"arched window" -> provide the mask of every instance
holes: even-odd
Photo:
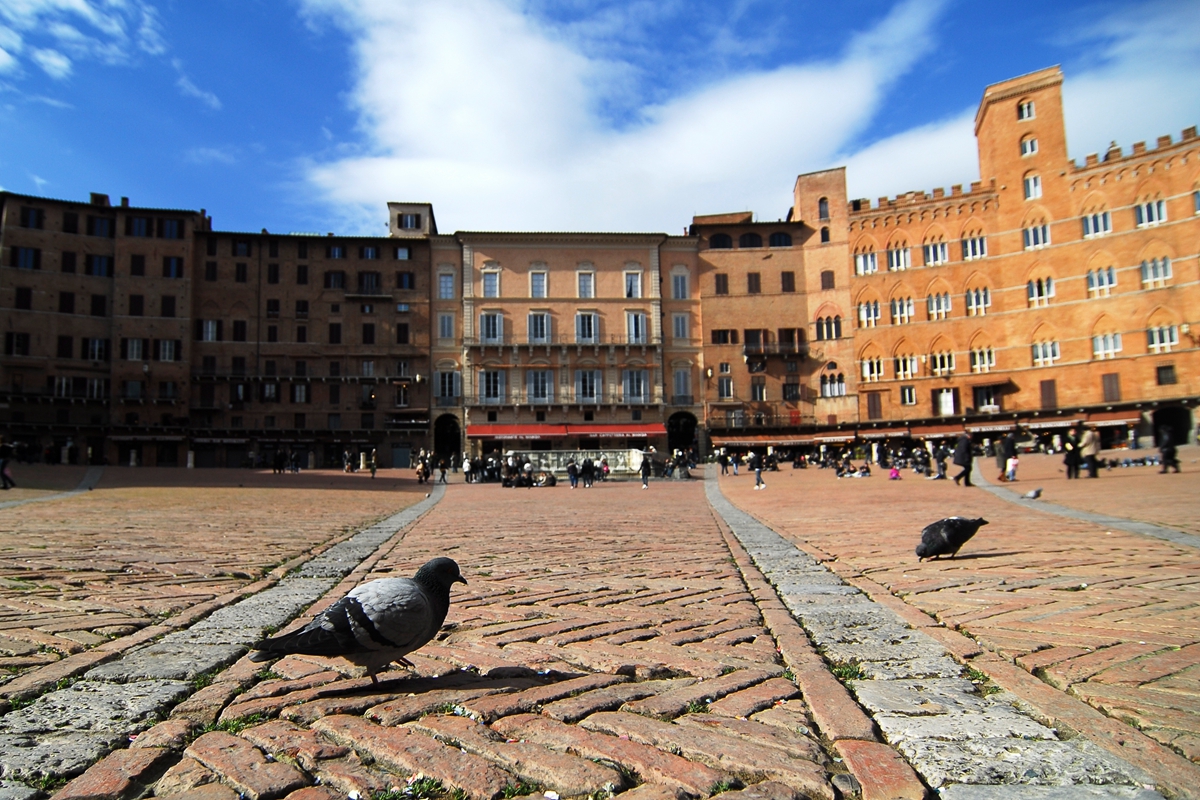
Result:
[[[1120,332],[1097,334],[1093,336],[1093,358],[1096,360],[1102,360],[1113,359],[1122,349],[1122,337]]]
[[[718,233],[709,237],[709,245],[710,249],[728,249],[732,248],[732,239],[728,234]]]
[[[1036,137],[1030,135],[1021,139],[1020,146],[1020,152],[1023,157],[1032,155],[1038,153],[1038,141]]]
[[[1056,340],[1045,340],[1032,343],[1032,352],[1033,366],[1038,367],[1049,366],[1060,360],[1060,343]]]
[[[878,267],[877,254],[869,249],[867,249],[855,254],[855,274],[859,275],[874,274],[878,272]]]
[[[1171,262],[1169,257],[1147,259],[1141,263],[1141,276],[1143,288],[1161,288],[1172,278],[1172,271]]]
[[[940,235],[926,242],[923,247],[923,253],[924,261],[927,266],[932,266],[944,264],[949,261],[948,250],[948,245]]]
[[[901,242],[895,244],[887,250],[888,266],[888,271],[898,271],[907,270],[911,266],[910,255],[910,250],[906,243]]]
[[[955,369],[955,358],[953,350],[945,350],[931,353],[929,359],[931,373],[936,376],[940,376],[952,374]]]
[[[1083,225],[1083,234],[1085,239],[1106,235],[1112,232],[1111,212],[1105,210],[1096,210],[1082,215]]]
[[[1163,325],[1152,326],[1147,329],[1147,338],[1148,348],[1151,353],[1164,353],[1169,352],[1179,345],[1178,326],[1173,324],[1161,324]]]
[[[792,247],[792,239],[791,235],[785,232],[773,232],[769,238],[769,247]]]
[[[858,305],[858,314],[860,327],[876,327],[881,316],[880,309],[880,305],[878,300],[872,301],[864,301]]]
[[[986,237],[982,231],[975,230],[968,233],[965,233],[961,241],[962,257],[964,261],[983,258],[987,256],[987,242]]]
[[[927,304],[928,318],[931,320],[939,320],[949,318],[951,311],[951,295],[947,292],[930,294],[927,299]]]
[[[891,324],[895,325],[900,324],[907,324],[913,320],[915,316],[915,304],[912,297],[897,297],[890,300]]]
[[[967,312],[969,316],[982,316],[987,313],[987,309],[991,306],[990,289],[986,286],[982,286],[966,290],[966,296]]]
[[[739,238],[739,248],[758,248],[762,247],[762,237],[756,233],[751,232],[742,234]]]
[[[1089,298],[1110,296],[1116,285],[1116,272],[1114,266],[1087,271],[1087,288]]]
[[[830,232],[829,227],[825,226],[820,229],[820,239],[821,243],[826,243],[830,242]]]
[[[820,387],[821,397],[829,398],[832,397],[840,397],[846,395],[846,387],[844,374],[840,373],[831,373],[827,374],[823,374],[820,379]]]
[[[1158,198],[1143,200],[1134,205],[1136,226],[1140,228],[1158,225],[1167,219],[1165,200]]]
[[[1039,220],[1028,223],[1022,230],[1024,247],[1025,250],[1038,249],[1048,246],[1050,243],[1050,231],[1049,226],[1044,220]]]
[[[842,328],[840,315],[821,317],[816,320],[816,338],[820,341],[838,339],[842,337]]]
[[[818,200],[818,218],[821,220],[826,220],[830,219],[829,212],[829,202],[827,198],[823,197]]]
[[[883,380],[883,359],[878,357],[869,358],[862,359],[861,366],[862,381],[867,382],[877,382]]]
[[[1051,298],[1055,296],[1055,287],[1053,277],[1042,278],[1032,279],[1027,283],[1027,292],[1029,305],[1032,307],[1041,307],[1048,306]]]
[[[1036,199],[1042,197],[1042,185],[1040,175],[1033,173],[1028,173],[1023,180],[1024,196],[1026,200]]]
[[[911,379],[917,376],[919,368],[918,365],[918,358],[916,355],[906,354],[904,355],[897,355],[894,360],[894,366],[897,379]]]
[[[993,348],[989,346],[979,346],[970,350],[970,364],[972,373],[987,373],[996,367],[995,353]]]

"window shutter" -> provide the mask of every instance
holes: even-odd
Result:
[[[219,319],[216,323],[216,341],[223,341],[223,322]]]
[[[128,339],[122,338],[120,341],[120,360],[126,360],[128,356]]]

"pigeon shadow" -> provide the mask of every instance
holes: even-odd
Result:
[[[1012,552],[999,552],[979,553],[961,554],[954,557],[953,559],[947,558],[937,559],[946,562],[984,559],[993,558],[1008,557],[1020,554],[1014,551]]]
[[[348,697],[361,694],[376,694],[382,691],[402,691],[408,694],[419,695],[431,691],[462,687],[469,684],[473,688],[488,688],[500,691],[518,691],[541,685],[547,685],[574,678],[582,677],[585,673],[567,673],[559,671],[542,672],[522,667],[502,667],[483,673],[465,669],[452,670],[435,677],[417,674],[401,674],[379,675],[378,683],[373,685],[368,678],[348,677],[343,678],[348,685],[336,688],[336,683],[320,694],[324,697]]]

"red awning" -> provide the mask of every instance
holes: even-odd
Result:
[[[566,426],[567,435],[603,438],[625,438],[655,436],[664,435],[666,431],[663,423],[628,423],[626,424],[573,424]]]
[[[1088,424],[1100,427],[1108,426],[1135,425],[1142,421],[1141,411],[1133,410],[1127,411],[1114,411],[1096,412],[1089,414],[1087,420]]]
[[[935,425],[917,426],[911,427],[910,432],[912,436],[917,437],[944,436],[961,434],[964,430],[963,425],[959,424],[946,424],[942,425]]]
[[[568,435],[566,426],[559,424],[544,424],[495,424],[469,425],[467,432],[468,438],[488,438],[502,440],[537,439],[564,437]]]
[[[769,445],[783,447],[813,444],[814,436],[788,436],[764,434],[750,435],[724,437],[716,436],[712,437],[713,446],[720,447],[734,446],[739,447],[749,447]]]

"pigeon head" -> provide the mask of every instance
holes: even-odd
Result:
[[[468,583],[461,574],[459,567],[454,560],[444,557],[440,557],[431,560],[424,564],[417,572],[413,579],[419,584],[448,592],[454,583]]]

